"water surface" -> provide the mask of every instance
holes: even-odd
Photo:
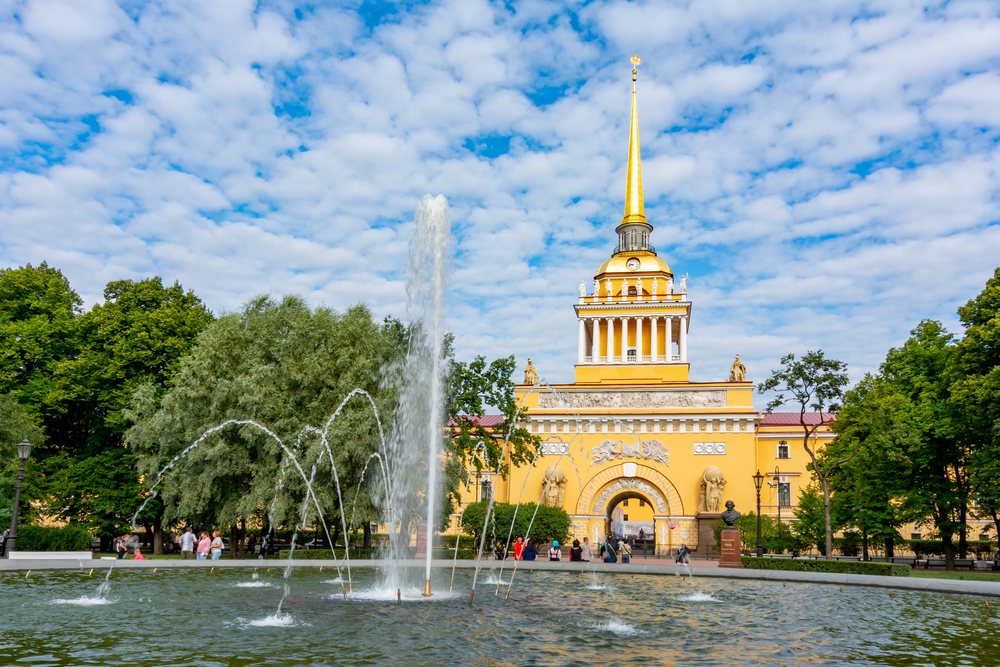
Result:
[[[450,572],[434,571],[435,597],[421,599],[423,572],[413,571],[401,605],[396,604],[394,591],[373,591],[374,573],[355,569],[355,594],[344,600],[340,584],[327,573],[296,568],[289,577],[290,593],[279,616],[274,613],[283,587],[283,571],[273,568],[253,579],[250,571],[164,570],[113,573],[103,597],[96,594],[103,577],[77,573],[0,574],[0,665],[161,665],[238,666],[255,664],[308,665],[584,665],[629,663],[659,665],[1000,665],[1000,623],[981,598],[880,590],[820,585],[634,575],[519,571],[509,600],[493,596],[496,585],[480,585],[471,609],[468,600],[471,572],[458,571],[453,595],[446,594]]]

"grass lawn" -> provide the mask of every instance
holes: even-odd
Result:
[[[937,571],[917,570],[915,569],[911,571],[911,577],[957,580],[991,581],[1000,582],[1000,572],[996,573],[988,572],[970,572],[956,571],[952,572],[946,571]]]

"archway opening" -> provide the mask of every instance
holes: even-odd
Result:
[[[655,552],[655,525],[654,516],[656,509],[649,496],[634,490],[624,490],[610,498],[606,506],[605,535],[617,539],[624,537],[632,546],[634,555],[636,550]]]

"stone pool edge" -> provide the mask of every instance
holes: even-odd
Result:
[[[687,568],[664,564],[607,564],[598,562],[582,563],[538,561],[530,562],[521,561],[517,567],[520,572],[544,571],[593,572],[612,574],[633,574],[688,576],[745,580],[755,580],[858,586],[948,594],[958,594],[1000,597],[1000,582],[931,579],[849,574],[693,567]],[[195,560],[151,560],[139,561],[127,560],[33,559],[0,560],[0,572],[88,571],[112,567],[130,570],[177,569],[283,567],[288,565],[288,559],[199,561]],[[344,567],[344,561],[330,560],[291,560],[294,568],[329,568]],[[351,561],[351,569],[372,569],[381,565],[380,561]],[[405,568],[424,568],[425,561],[410,560],[399,563]],[[432,564],[435,569],[449,569],[453,563],[449,560],[433,560]],[[457,569],[475,569],[476,561],[459,560],[456,565]],[[497,561],[482,561],[482,570],[488,571],[497,567]],[[513,570],[514,561],[506,561],[503,568],[508,571]]]

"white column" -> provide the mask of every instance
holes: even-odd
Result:
[[[607,320],[608,325],[607,336],[607,363],[613,363],[615,338],[614,327],[616,318],[610,316]]]
[[[600,342],[599,338],[600,332],[600,318],[591,318],[592,326],[591,354],[593,363],[599,363]]]
[[[579,323],[578,330],[578,364],[583,364],[585,355],[585,343],[586,339],[585,322],[582,317],[578,319]]]
[[[672,325],[674,318],[668,315],[665,319],[665,348],[666,360],[668,363],[672,362],[672,346],[673,342],[672,337]]]
[[[645,318],[641,317],[636,317],[636,333],[637,363],[642,363],[643,359],[643,327]]]
[[[651,361],[655,364],[658,360],[658,324],[660,317],[655,316],[650,318],[651,324]]]
[[[681,316],[680,319],[679,344],[679,354],[681,358],[681,362],[687,362],[687,336],[686,332],[687,316]]]

